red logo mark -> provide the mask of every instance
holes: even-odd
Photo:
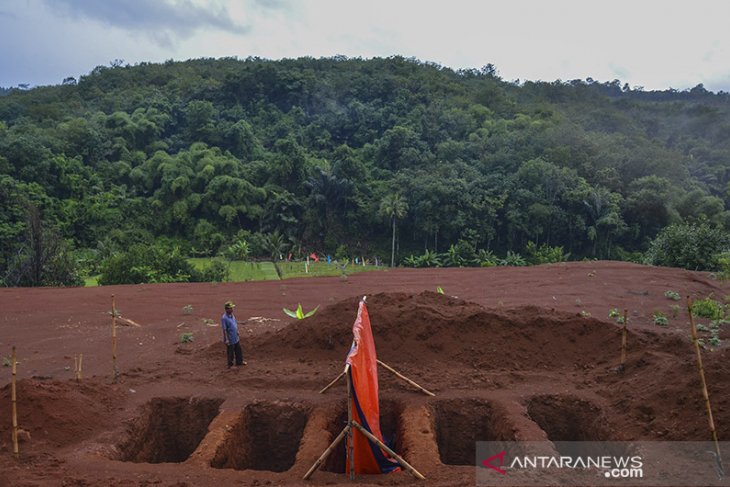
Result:
[[[482,465],[495,471],[501,474],[506,474],[506,471],[500,468],[504,463],[504,458],[506,454],[506,451],[503,451],[490,457],[482,462]],[[492,465],[491,462],[495,460],[495,459],[499,459],[499,465],[497,466]]]

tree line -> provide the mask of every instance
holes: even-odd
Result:
[[[730,228],[730,95],[703,89],[652,91],[592,79],[548,82],[512,82],[501,79],[494,66],[459,71],[403,57],[365,59],[338,57],[273,61],[255,58],[204,59],[156,64],[99,66],[78,80],[67,78],[62,85],[4,91],[0,99],[0,277],[5,285],[75,284],[79,275],[97,272],[106,261],[134,246],[161,247],[189,256],[213,256],[244,244],[248,256],[305,255],[312,251],[344,256],[368,255],[403,265],[482,265],[542,252],[566,258],[620,259],[688,266],[687,262],[665,262],[649,251],[662,231],[675,228],[720,232],[715,255],[727,249],[727,233]],[[716,260],[696,267],[711,268]]]

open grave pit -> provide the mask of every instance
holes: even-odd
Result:
[[[515,431],[504,410],[487,400],[475,399],[449,399],[436,401],[431,407],[440,459],[443,464],[450,465],[474,465],[476,457],[476,441],[515,441]]]
[[[548,395],[539,395],[531,398],[527,403],[527,412],[529,417],[544,431],[559,453],[565,455],[596,454],[602,454],[611,441],[619,441],[608,426],[606,419],[600,408],[588,401],[574,396]]]
[[[182,463],[192,454],[208,432],[208,427],[218,413],[223,400],[215,398],[177,398],[154,398],[142,407],[142,412],[131,424],[128,439],[118,446],[122,461],[141,463]]]
[[[230,468],[238,470],[263,470],[277,472],[284,472],[290,469],[294,464],[308,418],[312,407],[302,403],[274,402],[261,401],[246,405],[238,420],[231,428],[224,442],[219,446],[211,463],[213,468]]]

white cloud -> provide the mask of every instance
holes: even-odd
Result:
[[[708,89],[730,91],[730,31],[724,25],[730,14],[730,2],[703,0],[687,3],[616,0],[606,3],[571,0],[525,0],[521,2],[406,0],[395,1],[297,0],[158,0],[142,13],[141,0],[107,2],[103,8],[91,0],[60,0],[77,15],[55,16],[38,0],[28,0],[3,7],[0,20],[0,87],[23,82],[39,83],[58,82],[68,74],[89,72],[94,66],[119,58],[131,63],[202,57],[257,56],[274,59],[286,57],[343,55],[364,57],[402,55],[457,68],[477,68],[492,62],[505,79],[562,80],[593,78],[602,81],[618,80],[650,89],[687,88],[703,82]],[[122,10],[119,18],[112,7],[121,8],[125,5],[137,5],[137,10]]]

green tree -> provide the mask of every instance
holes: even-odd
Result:
[[[382,200],[379,208],[380,214],[386,217],[390,220],[392,228],[391,261],[391,267],[394,267],[395,263],[395,252],[396,230],[396,221],[402,219],[406,214],[408,210],[408,205],[403,196],[397,193],[392,193],[385,196]]]

